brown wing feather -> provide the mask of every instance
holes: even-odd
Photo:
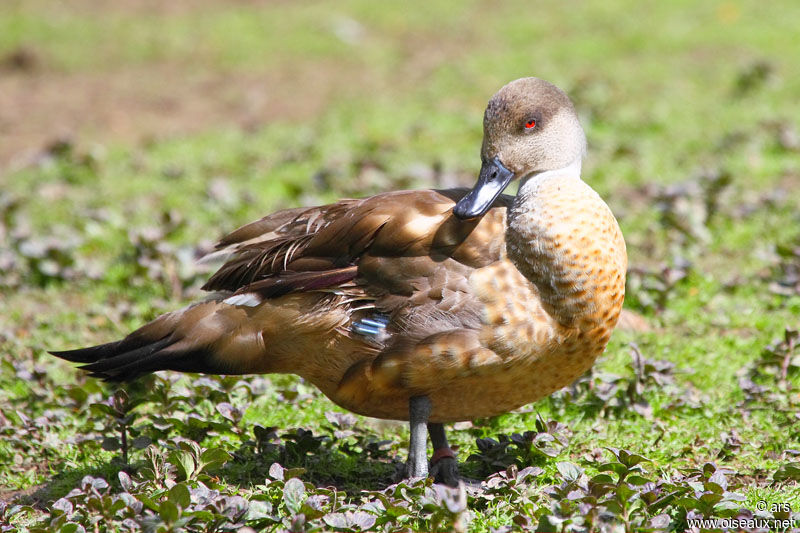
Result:
[[[466,189],[452,189],[444,191],[402,191],[382,194],[361,200],[344,200],[325,206],[284,210],[242,227],[221,240],[217,247],[220,251],[232,253],[232,257],[205,284],[204,289],[243,292],[252,289],[272,287],[277,283],[288,288],[289,274],[318,272],[321,279],[335,280],[338,274],[323,275],[322,272],[337,272],[358,264],[358,277],[366,285],[375,284],[375,293],[386,294],[397,292],[407,295],[416,291],[415,287],[437,271],[442,261],[454,261],[453,268],[463,272],[495,260],[499,250],[487,254],[485,238],[469,238],[481,221],[465,222],[457,220],[449,213],[454,202],[466,193]],[[502,197],[497,201],[498,208],[508,205],[510,197]],[[421,257],[426,258],[414,266],[409,262]],[[267,280],[281,277],[283,282],[271,282]],[[294,289],[303,291],[302,283]],[[483,218],[491,219],[496,213]],[[487,242],[492,248],[492,238]]]
[[[239,293],[254,292],[265,298],[276,298],[292,292],[299,292],[319,290],[340,286],[355,279],[357,272],[356,266],[332,270],[305,272],[288,272],[276,275],[250,284],[240,289]]]

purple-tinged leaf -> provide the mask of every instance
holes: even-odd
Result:
[[[371,514],[366,512],[360,511],[356,511],[351,513],[351,521],[355,527],[356,526],[358,531],[365,531],[370,530],[374,526],[376,522],[376,518]]]
[[[298,513],[306,497],[305,492],[305,488],[303,482],[297,478],[291,478],[285,483],[284,490],[283,499],[288,511],[293,515]]]
[[[284,474],[285,470],[279,463],[275,462],[270,466],[269,471],[269,475],[272,479],[279,480],[284,480]]]
[[[724,474],[722,470],[717,470],[709,477],[709,482],[715,483],[717,485],[724,491],[727,490],[728,483]]]
[[[354,426],[357,420],[355,416],[351,414],[347,413],[342,413],[331,411],[325,413],[326,419],[333,425],[341,429],[348,429]]]
[[[583,469],[576,465],[572,463],[568,462],[557,462],[556,466],[559,472],[564,479],[568,481],[575,481],[583,474]]]
[[[133,489],[134,485],[129,475],[124,471],[119,471],[118,473],[118,477],[121,486],[125,491],[129,492]]]
[[[96,491],[100,491],[109,487],[108,483],[102,478],[96,478],[88,475],[82,478],[81,485],[82,489],[86,490],[90,488]]]
[[[238,417],[236,415],[236,410],[230,403],[224,402],[216,405],[216,409],[222,416],[230,421],[235,423]]]
[[[73,509],[73,504],[67,498],[61,498],[52,504],[52,509],[58,511],[62,514],[68,515],[72,513]]]
[[[323,517],[323,520],[329,527],[337,529],[348,529],[350,525],[348,520],[344,513],[329,513]]]
[[[545,471],[540,467],[528,466],[519,471],[516,476],[516,480],[519,482],[523,482],[529,477],[537,477]]]
[[[662,513],[651,518],[648,524],[648,529],[661,530],[668,529],[670,522],[670,514]]]

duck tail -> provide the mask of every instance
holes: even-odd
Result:
[[[186,372],[237,374],[236,364],[220,364],[219,358],[215,356],[215,345],[219,342],[221,334],[218,321],[215,317],[224,304],[216,301],[206,301],[161,316],[118,341],[85,348],[63,351],[50,351],[52,355],[72,362],[81,363],[80,369],[87,371],[91,376],[114,382],[129,381],[141,375],[161,370],[174,370]]]

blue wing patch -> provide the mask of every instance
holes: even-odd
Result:
[[[390,321],[390,316],[383,314],[376,314],[369,317],[365,317],[353,323],[351,327],[351,331],[356,334],[372,338],[378,340],[384,340],[386,333],[386,328]]]

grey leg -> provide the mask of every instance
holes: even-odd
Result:
[[[416,478],[428,476],[427,441],[427,421],[431,412],[431,404],[428,396],[416,396],[409,399],[410,439],[408,460],[406,473],[408,477]]]
[[[453,452],[449,446],[443,424],[439,423],[428,424],[428,429],[434,450],[434,454],[431,464],[431,475],[439,482],[452,487],[458,486],[460,477],[458,472],[457,461]]]
[[[449,446],[443,424],[439,423],[428,423],[428,429],[433,447],[434,451],[444,448],[449,448]]]

